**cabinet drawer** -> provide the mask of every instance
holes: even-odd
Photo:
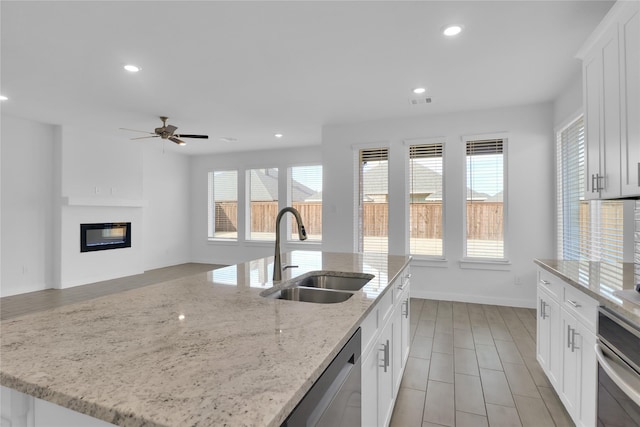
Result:
[[[397,303],[405,297],[405,290],[409,289],[411,277],[412,276],[408,267],[401,272],[399,276],[393,284],[394,288],[395,302]]]
[[[595,334],[596,328],[598,303],[586,294],[570,285],[565,285],[563,307],[569,312],[573,314],[588,327],[591,332]]]
[[[563,297],[563,283],[560,279],[549,272],[545,270],[538,268],[538,284],[551,296],[557,301],[562,301]]]

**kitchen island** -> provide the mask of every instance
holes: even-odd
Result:
[[[270,281],[273,258],[269,257],[33,314],[1,321],[0,385],[120,426],[184,426],[191,425],[276,426],[282,423],[362,322],[370,310],[410,261],[410,257],[381,254],[359,254],[295,251],[283,256],[283,264],[299,266],[284,271],[283,282],[311,271],[336,271],[374,274],[374,278],[345,302],[334,304],[316,304],[264,298],[259,294],[274,285]]]

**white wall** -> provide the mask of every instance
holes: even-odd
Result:
[[[582,110],[583,104],[582,71],[579,71],[568,83],[566,87],[563,91],[554,101],[553,107],[554,117],[554,125],[556,128],[568,124],[567,121],[575,118],[576,113]]]
[[[144,234],[144,269],[146,270],[190,262],[190,176],[189,169],[190,157],[175,153],[163,152],[160,143],[152,145],[147,144],[143,152],[143,192],[147,205],[143,210]]]
[[[445,137],[445,208],[446,262],[437,267],[417,259],[413,264],[412,295],[419,297],[531,307],[535,305],[535,270],[533,258],[553,257],[554,180],[553,109],[551,103],[537,105],[396,119],[388,119],[348,125],[325,126],[323,130],[324,198],[323,220],[324,250],[348,252],[352,251],[355,232],[353,225],[354,211],[355,166],[353,144],[387,141],[390,145],[390,187],[395,193],[390,194],[390,217],[390,252],[401,253],[406,246],[405,216],[407,210],[402,206],[406,191],[403,155],[403,140],[413,138]],[[463,255],[464,171],[464,147],[461,136],[508,131],[507,175],[508,179],[508,238],[510,267],[505,271],[461,268],[459,262]]]
[[[53,238],[52,185],[54,138],[54,126],[6,116],[2,116],[1,146],[2,154],[1,163],[1,252],[2,260],[0,297],[43,289],[51,284],[53,272]]]
[[[208,172],[216,170],[238,170],[239,183],[238,190],[238,199],[242,201],[245,196],[245,171],[253,168],[277,167],[282,177],[288,167],[322,163],[321,148],[317,146],[311,147],[232,153],[216,155],[193,157],[191,161],[191,237],[192,261],[197,262],[228,264],[233,264],[267,256],[274,255],[274,242],[257,242],[246,241],[242,238],[235,242],[208,241],[207,234]],[[281,248],[283,252],[295,249],[321,249],[321,245],[317,243],[302,242],[293,244],[282,241]],[[280,196],[280,207],[286,206],[286,202],[283,196],[286,188],[282,185],[284,181],[280,180],[279,192]],[[244,221],[238,220],[239,236],[244,236]],[[243,204],[239,203],[239,217],[242,218]],[[325,169],[324,176],[329,172]]]

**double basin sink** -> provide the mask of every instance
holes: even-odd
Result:
[[[313,303],[338,303],[346,301],[353,296],[353,292],[359,290],[375,276],[371,274],[359,273],[325,272],[311,272],[283,283],[275,289],[273,288],[266,290],[261,293],[263,297]]]

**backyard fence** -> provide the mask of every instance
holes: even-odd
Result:
[[[503,240],[503,204],[499,202],[474,202],[467,205],[468,218],[474,218],[467,223],[468,238],[482,240]],[[411,229],[411,238],[442,239],[442,203],[427,203],[410,203]],[[388,233],[386,225],[388,221],[388,205],[384,203],[363,203],[363,228],[364,236],[377,237],[386,237]],[[275,221],[278,211],[278,202],[251,202],[251,224],[253,232],[275,232]],[[318,202],[294,202],[293,205],[300,213],[308,233],[322,235],[322,204]],[[230,232],[237,231],[237,202],[216,202],[215,207],[215,232]],[[292,225],[295,233],[295,221]]]

